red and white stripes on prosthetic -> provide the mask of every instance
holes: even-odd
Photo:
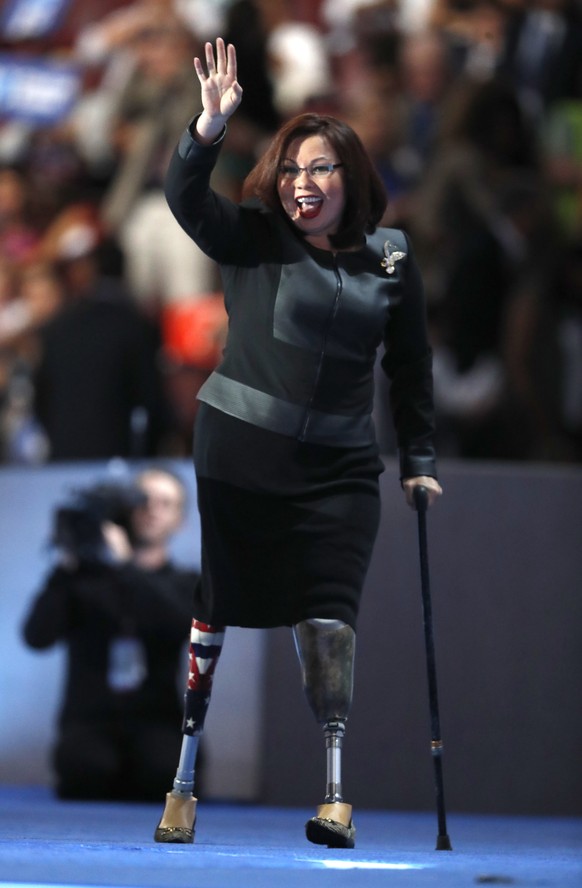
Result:
[[[189,652],[189,672],[184,700],[183,737],[180,758],[172,790],[167,794],[165,810],[154,834],[155,841],[165,843],[193,843],[197,800],[193,796],[196,757],[210,699],[214,674],[224,641],[225,628],[213,626],[194,619],[191,628]]]

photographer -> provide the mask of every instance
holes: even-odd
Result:
[[[24,640],[34,649],[44,649],[62,641],[67,647],[67,673],[53,764],[57,779],[56,790],[60,798],[157,800],[171,778],[179,750],[182,703],[179,673],[190,627],[193,589],[197,579],[196,572],[177,568],[169,562],[168,541],[184,520],[185,490],[180,479],[171,472],[154,467],[140,473],[132,489],[103,485],[80,494],[75,505],[56,510],[53,538],[61,563],[53,570],[32,606],[23,626]]]

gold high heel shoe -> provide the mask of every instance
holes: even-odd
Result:
[[[354,848],[356,830],[351,818],[352,812],[352,806],[342,802],[326,803],[317,807],[316,816],[307,821],[305,828],[307,838],[311,843],[326,845],[330,848]]]
[[[161,819],[155,831],[154,836],[155,841],[159,843],[180,843],[185,844],[194,842],[197,799],[192,796],[186,797],[174,795],[170,791],[166,796],[166,805]]]

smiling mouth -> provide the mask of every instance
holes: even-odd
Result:
[[[323,203],[323,199],[315,196],[305,196],[296,199],[296,204],[301,218],[310,219],[317,217],[321,210]]]

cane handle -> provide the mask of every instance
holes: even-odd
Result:
[[[415,507],[418,512],[424,512],[428,507],[428,491],[426,487],[422,485],[415,485],[413,489],[413,498]]]

